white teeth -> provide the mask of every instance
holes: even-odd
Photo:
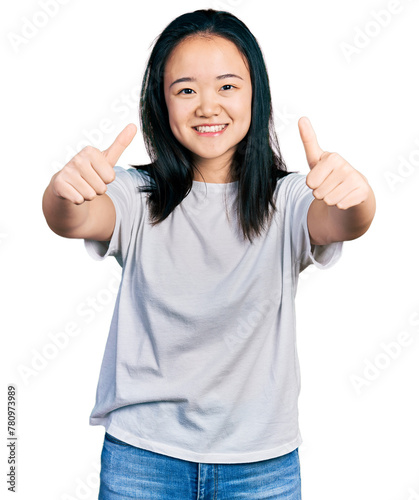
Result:
[[[197,131],[201,133],[205,133],[209,132],[211,133],[218,132],[222,130],[226,127],[225,123],[224,125],[212,126],[203,126],[195,127]]]

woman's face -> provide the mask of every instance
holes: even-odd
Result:
[[[252,91],[250,75],[244,57],[233,43],[226,39],[218,36],[194,36],[183,41],[172,51],[166,64],[164,78],[164,89],[171,130],[178,141],[192,153],[198,165],[203,162],[214,164],[214,166],[229,165],[237,146],[247,133],[251,122],[251,109]]]

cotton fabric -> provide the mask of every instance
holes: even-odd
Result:
[[[164,221],[154,226],[150,224],[146,193],[140,193],[138,187],[150,182],[144,171],[116,166],[116,178],[108,187],[107,193],[116,207],[116,225],[110,242],[84,241],[91,257],[100,260],[113,255],[122,267],[122,277],[99,377],[95,404],[90,417],[90,425],[103,425],[109,434],[133,446],[180,459],[203,463],[247,463],[274,458],[295,450],[302,442],[298,421],[298,398],[300,390],[300,370],[296,345],[296,325],[295,302],[299,273],[312,263],[319,268],[331,267],[339,258],[342,250],[342,241],[322,246],[311,246],[307,223],[307,212],[314,197],[302,174],[292,173],[277,181],[274,198],[277,209],[267,230],[251,243],[241,235],[234,209],[238,182],[219,184],[194,181],[191,191]]]

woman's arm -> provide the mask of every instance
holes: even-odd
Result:
[[[308,225],[311,244],[324,245],[332,242],[353,240],[359,237],[365,233],[371,225],[375,212],[376,206],[374,193],[369,186],[367,199],[359,204],[346,209],[341,209],[336,206],[329,206],[322,200],[315,199],[310,205],[308,213]]]
[[[80,205],[74,203],[57,195],[53,188],[55,180],[53,176],[50,183],[46,189],[43,198],[43,212],[49,227],[52,231],[61,236],[69,238],[79,238],[94,239],[100,241],[110,241],[115,224],[116,217],[115,210],[112,200],[105,194],[99,195],[90,201],[87,200]]]
[[[81,151],[67,164],[58,172],[54,174],[44,193],[42,205],[44,215],[49,226],[56,234],[70,238],[78,238],[95,239],[99,241],[109,241],[113,232],[116,218],[115,209],[112,201],[106,194],[106,185],[112,182],[115,178],[114,166],[125,149],[131,142],[136,133],[136,127],[130,124],[121,132],[110,147],[103,152],[89,145]]]
[[[372,223],[376,208],[375,196],[366,178],[338,154],[323,151],[318,144],[315,133],[308,119],[302,117],[299,122],[300,133],[306,153],[308,163],[311,170],[307,176],[306,183],[313,191],[313,195],[316,199],[310,204],[307,220],[311,243],[319,245],[325,245],[333,242],[351,240],[357,238],[366,232]]]

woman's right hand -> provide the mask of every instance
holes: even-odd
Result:
[[[115,172],[113,168],[121,155],[131,142],[136,134],[137,128],[132,122],[122,130],[110,147],[103,152],[96,148],[91,146],[86,146],[77,154],[58,172],[51,178],[51,187],[52,191],[57,197],[68,200],[76,205],[80,205],[87,201],[91,201],[97,197],[104,194],[107,189],[107,184],[111,183],[115,178]]]

